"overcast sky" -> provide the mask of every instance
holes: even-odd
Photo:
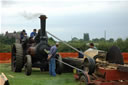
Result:
[[[47,31],[48,31],[54,34],[60,38],[64,40],[69,40],[73,37],[83,38],[83,33],[89,33],[91,39],[104,37],[104,31],[106,30],[107,39],[112,38],[116,39],[118,38],[122,38],[124,39],[128,37],[128,0],[1,0],[0,7],[1,12],[0,22],[1,24],[0,33],[5,33],[5,31],[13,32],[14,31],[20,31],[24,28],[30,36],[30,32],[35,28],[39,29],[40,28],[40,24],[39,15],[44,14],[48,17],[46,27]]]

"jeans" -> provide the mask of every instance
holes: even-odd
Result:
[[[52,76],[56,76],[56,72],[55,71],[56,67],[55,58],[51,58],[49,64],[49,74]]]

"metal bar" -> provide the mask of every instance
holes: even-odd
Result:
[[[64,44],[76,51],[84,55],[85,56],[87,56],[87,58],[90,57],[86,55],[82,52],[77,49],[69,44],[63,41],[54,35],[47,31],[46,30],[47,33],[55,38],[60,41]],[[79,71],[80,71],[84,74],[86,72],[82,70],[69,64],[64,62],[57,59],[56,60],[70,67],[78,70]]]
[[[82,73],[86,72],[82,70],[69,64],[57,59],[56,60],[72,68],[77,69],[77,70],[82,72]]]
[[[60,41],[64,44],[76,51],[82,54],[87,57],[89,57],[89,56],[80,51],[74,47],[67,43],[63,41],[54,35],[47,31],[46,30],[47,33],[55,38]]]

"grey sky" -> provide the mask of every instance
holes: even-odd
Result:
[[[47,31],[48,31],[54,34],[60,38],[66,40],[70,40],[72,36],[73,37],[83,38],[83,33],[89,33],[91,39],[94,38],[99,38],[104,37],[104,32],[106,29],[107,35],[107,39],[112,38],[116,39],[120,37],[124,39],[128,37],[128,0],[79,0],[26,0],[3,0],[7,2],[5,3],[1,3],[1,28],[0,32],[3,33],[8,30],[9,32],[13,32],[14,30],[19,31],[20,31],[25,28],[29,35],[33,28],[40,28],[40,24],[38,16],[41,14],[43,14],[47,15],[48,19],[47,20]]]

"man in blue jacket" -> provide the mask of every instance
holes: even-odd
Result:
[[[50,52],[48,56],[49,64],[49,74],[52,76],[56,76],[56,72],[55,71],[56,67],[55,56],[57,52],[57,49],[59,45],[59,43],[56,43],[56,45],[52,46],[50,50]]]
[[[32,31],[30,35],[31,38],[35,37],[37,33],[36,34],[36,29],[33,29],[33,33]]]

